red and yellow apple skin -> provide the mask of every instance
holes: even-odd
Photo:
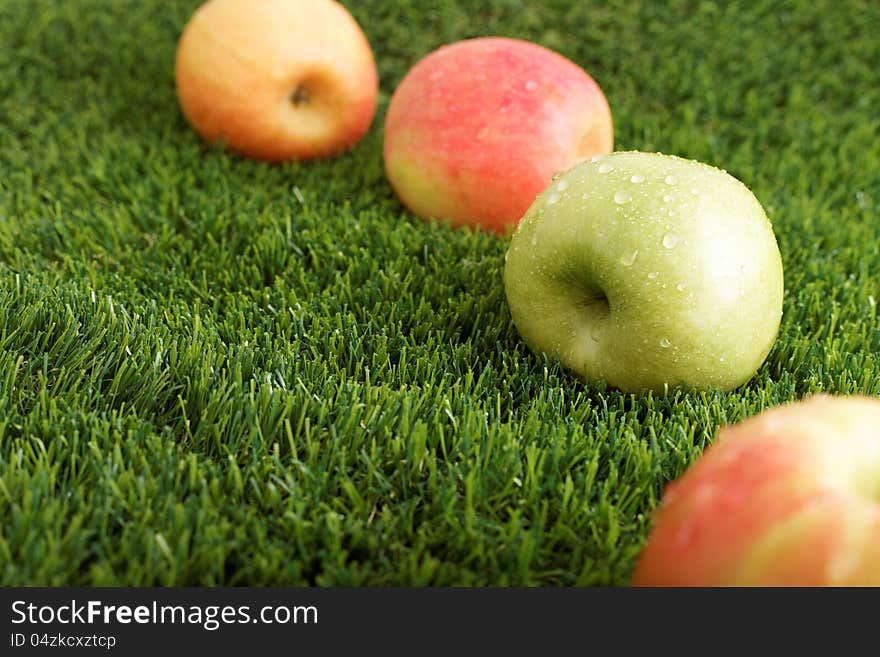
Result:
[[[681,477],[667,487],[655,517],[653,529],[637,564],[631,584],[638,586],[880,586],[880,399],[818,395],[807,400],[774,408],[738,424],[721,429],[717,439]]]
[[[613,145],[612,115],[602,90],[586,72],[567,58],[533,43],[508,38],[488,37],[466,40],[439,48],[415,63],[393,94],[385,121],[384,156],[387,177],[402,202],[416,215],[505,233],[514,227],[538,194],[549,185],[554,174],[596,154],[611,152]]]
[[[197,132],[210,143],[220,143],[247,157],[268,161],[300,160],[337,154],[359,141],[368,130],[376,111],[378,77],[371,47],[359,25],[344,7],[333,0],[209,0],[194,13],[184,30],[178,45],[175,72],[178,95],[184,115]]]

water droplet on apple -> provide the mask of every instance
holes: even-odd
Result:
[[[675,212],[672,210],[671,209],[668,213],[668,216],[673,217],[671,216],[675,216]]]
[[[654,279],[658,278],[659,272],[654,271],[656,272],[652,272],[648,273],[648,278],[653,280]]]
[[[604,163],[599,166],[598,171],[602,174],[607,173],[613,170],[614,169],[613,165],[607,164],[608,163]]]
[[[632,183],[639,183],[645,180],[644,176],[640,174],[634,174],[630,179]]]
[[[686,287],[683,283],[679,283],[676,288],[679,291],[683,291],[687,288]]]
[[[582,195],[582,199],[584,200],[588,200],[591,196],[589,192],[587,192]]]
[[[672,196],[667,194],[662,197],[663,202],[669,203],[672,199]]]
[[[558,183],[557,188],[558,192],[563,192],[570,187],[569,182],[565,180],[562,180]]]
[[[699,191],[695,188],[691,188],[691,194],[696,195],[694,196],[699,195]]]
[[[632,196],[629,192],[625,191],[617,191],[614,196],[614,202],[618,204],[624,204],[629,202],[632,200]]]
[[[560,199],[561,197],[559,193],[555,192],[554,192],[549,195],[549,196],[547,200],[547,203],[551,205],[557,203]]]
[[[625,266],[629,266],[633,265],[638,255],[638,251],[636,250],[629,254],[624,254],[619,260],[621,264]]]
[[[664,182],[669,185],[674,185],[676,182],[675,178],[670,175],[665,177]]]
[[[719,357],[719,362],[723,363],[724,361],[725,363],[725,358],[723,357]]]
[[[678,242],[678,236],[672,233],[666,233],[662,239],[662,243],[665,248],[670,249],[674,248]]]
[[[476,137],[477,139],[481,141],[485,140],[489,133],[489,128],[490,127],[486,126],[479,131]]]
[[[670,347],[672,345],[671,344],[670,340],[664,337],[660,341],[660,346],[665,349]]]
[[[537,234],[536,234],[532,236],[531,241],[532,246],[533,246],[537,245],[538,240],[537,238]]]
[[[525,84],[525,89],[528,91],[533,91],[537,89],[538,83],[533,80],[528,80]]]

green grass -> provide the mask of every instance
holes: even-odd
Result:
[[[181,117],[172,80],[176,38],[199,0],[0,0],[0,584],[17,585],[626,585],[664,486],[698,457],[719,426],[818,391],[880,395],[878,303],[880,299],[880,4],[869,0],[711,1],[349,1],[374,48],[381,77],[380,108],[370,133],[353,151],[329,161],[268,165],[246,161],[204,145]],[[671,391],[667,396],[631,395],[584,385],[553,362],[529,353],[511,325],[500,274],[507,240],[418,221],[399,204],[382,174],[382,122],[391,92],[416,59],[443,43],[486,33],[529,39],[559,51],[588,69],[604,89],[614,112],[617,148],[670,152],[725,168],[752,188],[773,221],[785,267],[784,317],[778,341],[754,380],[732,393]]]

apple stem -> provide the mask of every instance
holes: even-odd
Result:
[[[302,86],[298,86],[290,96],[291,102],[296,106],[304,104],[308,104],[310,100],[310,95],[307,89]]]

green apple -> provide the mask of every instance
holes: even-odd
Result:
[[[759,202],[746,186],[726,172],[699,162],[657,153],[619,152],[592,158],[558,175],[552,184],[539,195],[524,216],[510,242],[504,270],[505,291],[514,324],[531,351],[548,354],[584,378],[627,391],[660,391],[678,385],[729,390],[746,382],[763,363],[777,335],[782,315],[783,269],[773,230]]]

